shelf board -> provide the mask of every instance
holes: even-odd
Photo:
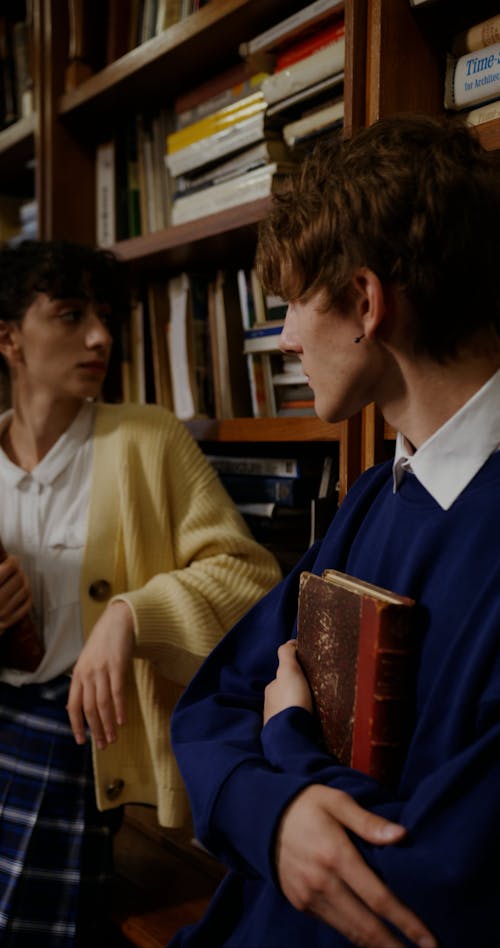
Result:
[[[112,248],[119,257],[133,264],[135,270],[152,270],[159,266],[180,269],[197,263],[207,266],[214,263],[218,266],[229,259],[232,263],[239,258],[244,261],[255,248],[258,222],[264,217],[269,207],[270,198],[263,198],[195,220],[117,243]]]
[[[478,137],[483,147],[488,150],[495,150],[500,149],[500,119],[495,119],[476,126],[475,127]]]
[[[281,418],[242,418],[221,420],[200,418],[191,420],[185,423],[196,441],[243,442],[290,442],[341,441],[343,427],[339,424],[332,424],[313,417]]]
[[[83,82],[75,89],[63,94],[58,101],[58,111],[61,116],[82,118],[82,113],[89,112],[93,128],[100,120],[109,123],[109,111],[139,109],[175,97],[181,89],[196,85],[204,77],[219,70],[221,62],[229,63],[238,61],[238,45],[302,5],[298,0],[219,0],[208,4],[198,11],[127,53]]]
[[[34,148],[35,116],[31,115],[16,122],[0,131],[0,163],[2,174],[2,186],[6,176],[9,180],[14,177],[18,177],[24,173],[26,162],[34,157]]]

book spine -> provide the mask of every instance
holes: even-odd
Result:
[[[345,27],[343,19],[335,21],[307,36],[292,43],[284,48],[282,52],[278,52],[276,58],[274,71],[277,72],[289,67],[345,35]]]
[[[464,116],[466,123],[473,126],[485,123],[500,118],[500,97],[499,99],[481,106],[479,106],[465,113]]]
[[[195,193],[174,199],[171,215],[172,225],[181,223],[268,196],[271,192],[276,165],[269,165],[250,173],[231,179],[230,181],[207,187]]]
[[[299,477],[301,472],[298,460],[293,458],[276,458],[244,456],[240,457],[217,455],[207,455],[208,459],[219,472],[246,475],[255,475],[281,477]]]
[[[221,473],[220,477],[230,495],[236,503],[267,501],[286,506],[293,506],[301,503],[312,496],[312,489],[308,481],[300,478],[280,477],[253,475],[245,475]]]
[[[262,82],[262,90],[268,105],[292,95],[313,84],[327,78],[344,69],[345,48],[345,38],[342,37],[278,73],[274,73]]]
[[[115,201],[115,145],[113,140],[97,145],[96,154],[96,240],[98,245],[102,247],[110,246],[115,242],[116,236]]]
[[[468,53],[494,44],[500,42],[500,14],[496,14],[490,18],[474,25],[467,30],[456,35],[453,40],[451,49],[452,55],[459,57]]]
[[[175,176],[191,171],[237,150],[253,144],[264,137],[264,113],[257,113],[209,136],[193,142],[180,150],[167,154],[165,159],[170,173]]]
[[[247,42],[240,44],[239,50],[241,57],[248,57],[259,51],[270,49],[273,45],[284,41],[324,14],[343,8],[343,4],[336,0],[316,0],[275,25]]]
[[[459,110],[473,104],[487,101],[500,96],[500,42],[457,58],[449,56],[446,64],[444,106],[449,109]]]
[[[234,124],[264,111],[266,106],[262,92],[258,91],[235,102],[191,124],[168,135],[167,140],[167,152],[171,154],[193,143],[226,129]]]
[[[409,634],[409,614],[406,606],[383,604],[363,595],[361,605],[356,696],[356,711],[353,730],[351,766],[373,776],[385,785],[393,784],[400,770],[402,752],[411,722],[412,700],[412,674],[414,666],[414,650],[412,638]],[[375,646],[367,630],[374,627],[379,630]]]

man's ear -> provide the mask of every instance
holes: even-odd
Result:
[[[355,272],[352,278],[352,283],[356,296],[357,315],[361,332],[366,339],[372,339],[380,329],[387,314],[384,288],[379,278],[370,268],[362,267]]]

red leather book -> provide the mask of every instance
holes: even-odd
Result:
[[[371,775],[387,786],[397,781],[412,723],[416,645],[413,600],[334,570],[325,570],[321,577],[305,571],[301,574],[298,613],[297,654],[310,684],[326,747],[341,763]]]
[[[13,668],[24,671],[33,672],[39,666],[44,654],[43,646],[32,617],[28,614],[12,626],[0,632],[0,666]],[[0,540],[0,563],[6,559],[7,554]]]

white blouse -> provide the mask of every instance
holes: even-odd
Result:
[[[83,641],[80,605],[80,572],[85,539],[90,488],[95,408],[93,402],[85,402],[76,418],[39,464],[29,473],[15,465],[0,447],[0,536],[6,550],[18,556],[28,578],[33,598],[34,619],[42,635],[45,649],[44,658],[35,673],[0,668],[0,679],[15,685],[46,681],[62,673],[70,672],[81,650]],[[8,423],[11,415],[10,411],[0,414],[0,434]]]

